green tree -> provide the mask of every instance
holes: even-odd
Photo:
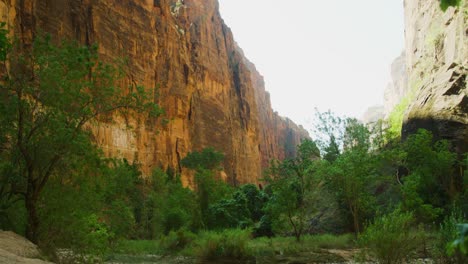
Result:
[[[268,171],[266,180],[268,181],[271,192],[271,196],[266,207],[268,213],[273,220],[273,225],[278,229],[282,229],[285,221],[292,231],[298,242],[307,227],[307,217],[311,214],[314,209],[314,202],[318,186],[314,186],[310,172],[310,168],[313,162],[319,155],[319,151],[314,142],[305,139],[298,148],[298,156],[293,159],[288,159],[282,162],[272,162],[271,166]]]
[[[3,180],[14,178],[17,183],[11,192],[23,196],[28,215],[28,220],[26,236],[33,242],[37,242],[40,222],[37,206],[41,193],[51,176],[66,168],[66,161],[82,155],[95,149],[89,126],[101,120],[109,121],[117,114],[127,115],[134,112],[145,113],[154,118],[163,112],[151,99],[141,86],[131,87],[124,92],[117,86],[116,81],[123,76],[123,72],[110,65],[99,61],[96,47],[81,47],[76,44],[64,42],[59,46],[53,45],[49,37],[37,37],[30,49],[16,46],[3,62],[5,71],[0,89],[1,113],[0,125],[2,134],[3,148],[1,155],[13,165],[14,171],[2,175]]]
[[[454,202],[461,190],[457,183],[462,180],[458,178],[458,174],[454,172],[457,162],[457,157],[455,153],[450,151],[450,147],[447,141],[438,141],[434,142],[433,136],[429,131],[420,129],[416,134],[410,135],[402,145],[402,149],[405,153],[405,158],[402,163],[403,168],[407,171],[407,175],[402,180],[403,184],[402,189],[403,200],[402,205],[405,210],[414,211],[416,219],[423,222],[430,223],[435,220],[441,214],[444,209],[448,209],[449,205]]]
[[[199,205],[201,217],[201,225],[204,227],[208,227],[207,225],[209,221],[209,209],[211,205],[226,197],[231,191],[228,185],[220,179],[215,179],[215,171],[221,169],[221,163],[224,159],[224,155],[210,147],[204,149],[200,152],[197,151],[188,153],[186,157],[182,159],[181,163],[184,167],[195,170],[195,191]]]
[[[166,235],[172,231],[176,231],[183,228],[194,229],[198,227],[200,215],[197,211],[196,197],[193,191],[187,188],[183,187],[178,175],[168,175],[158,168],[153,172],[152,181],[152,186],[147,198],[147,207],[150,212],[147,213],[148,217],[148,222],[150,238],[153,238],[163,234]]]
[[[334,194],[337,200],[342,206],[351,216],[354,230],[357,235],[361,230],[364,214],[374,207],[374,200],[371,194],[370,183],[375,180],[376,170],[376,161],[375,157],[370,150],[369,132],[367,128],[354,119],[346,119],[344,122],[346,125],[340,141],[343,142],[343,151],[334,161],[330,162],[326,160],[322,162],[317,167],[316,174],[318,178],[322,180],[330,192]],[[335,131],[339,128],[333,128]]]
[[[193,152],[189,152],[186,157],[182,159],[181,163],[184,167],[195,170],[211,170],[220,169],[221,163],[224,159],[224,155],[213,148],[209,147],[204,149],[200,152],[195,151]]]
[[[343,148],[343,142],[346,125],[347,120],[337,115],[330,111],[325,112],[321,113],[316,109],[314,124],[313,137],[318,148],[319,148],[323,158],[331,162],[335,161],[341,153]]]

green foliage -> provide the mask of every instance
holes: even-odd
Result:
[[[439,231],[437,235],[436,243],[434,248],[435,250],[435,255],[441,263],[455,263],[462,258],[460,251],[457,251],[457,246],[454,246],[454,241],[458,241],[456,240],[464,237],[459,237],[459,224],[463,223],[464,219],[460,212],[454,211],[451,215],[447,216],[444,220],[440,225]]]
[[[147,235],[147,238],[155,238],[163,235],[167,235],[172,231],[176,231],[185,228],[195,228],[199,226],[200,218],[200,214],[196,212],[199,210],[196,201],[196,196],[190,189],[183,187],[178,176],[172,178],[157,168],[153,173],[151,183],[151,188],[146,199],[147,216],[146,224],[148,227],[144,233]]]
[[[434,143],[432,134],[425,130],[420,130],[415,134],[409,136],[402,146],[402,148],[406,155],[402,164],[403,167],[407,170],[409,175],[403,179],[404,186],[402,188],[403,199],[402,203],[404,210],[415,211],[415,217],[420,221],[429,223],[436,219],[455,199],[458,192],[455,186],[456,181],[454,169],[457,162],[456,154],[450,151],[448,143],[442,140]]]
[[[313,136],[317,145],[322,155],[326,160],[330,161],[334,161],[341,152],[343,147],[343,143],[344,133],[346,125],[346,119],[336,115],[330,111],[322,113],[320,113],[316,108]]]
[[[458,229],[458,233],[459,237],[453,241],[451,245],[449,246],[448,250],[448,254],[453,255],[458,249],[463,255],[468,256],[468,225],[467,223],[457,224]]]
[[[97,151],[92,141],[91,133],[86,125],[105,119],[109,122],[115,114],[127,115],[131,112],[147,114],[149,119],[157,116],[163,112],[152,100],[142,87],[129,87],[129,92],[125,93],[116,85],[116,81],[123,76],[122,71],[110,65],[99,62],[97,54],[97,47],[83,47],[74,43],[64,42],[58,46],[53,44],[48,36],[36,38],[30,50],[15,46],[6,56],[10,66],[0,87],[1,106],[0,111],[0,138],[2,142],[2,160],[13,165],[14,173],[2,174],[0,180],[15,183],[10,185],[9,193],[24,199],[28,214],[27,237],[37,243],[40,223],[37,205],[44,188],[51,177],[62,175],[73,174],[75,161]],[[5,41],[5,31],[1,31],[1,40]],[[0,43],[4,52],[5,43]]]
[[[446,11],[450,6],[455,7],[456,7],[460,6],[461,0],[440,0],[440,8],[444,11]]]
[[[421,234],[418,232],[411,232],[411,226],[414,222],[414,219],[411,213],[404,213],[398,210],[396,210],[390,214],[377,218],[369,225],[365,231],[359,238],[359,243],[368,249],[369,254],[380,263],[403,263],[403,261],[411,256],[418,248],[421,243]]]
[[[252,253],[248,247],[248,243],[250,239],[250,232],[246,230],[230,229],[220,232],[205,232],[199,235],[199,238],[197,239],[194,251],[197,257],[202,261],[213,261],[221,259],[238,260],[243,260],[245,261],[252,258]]]
[[[226,198],[222,199],[215,203],[210,205],[208,213],[209,214],[208,225],[209,229],[236,228],[246,228],[251,226],[262,218],[263,214],[262,210],[265,204],[267,198],[254,184],[247,184],[241,186]]]
[[[405,112],[408,108],[412,99],[408,94],[406,97],[402,98],[400,102],[394,107],[389,116],[388,120],[389,126],[390,124],[389,131],[391,137],[396,138],[400,138],[404,115]]]
[[[340,206],[348,212],[352,219],[353,229],[356,233],[360,232],[365,214],[373,209],[375,200],[371,193],[369,182],[376,176],[376,170],[377,166],[376,157],[370,151],[370,133],[365,126],[352,119],[347,119],[343,138],[339,140],[344,143],[344,151],[332,162],[325,161],[317,164],[316,169],[316,176],[320,181],[324,182],[328,191],[334,195]]]
[[[298,154],[296,158],[285,160],[282,162],[272,162],[267,174],[266,180],[269,182],[269,189],[271,193],[270,198],[265,208],[268,216],[265,220],[271,220],[273,229],[277,231],[281,230],[286,231],[291,231],[298,241],[305,231],[308,215],[314,211],[313,202],[317,193],[313,188],[314,183],[310,175],[309,170],[314,160],[319,154],[318,149],[313,141],[304,140],[298,148]],[[268,232],[268,226],[263,226],[266,230]]]
[[[153,240],[121,240],[116,244],[112,250],[113,253],[121,254],[138,255],[151,255],[158,254],[162,253],[160,246],[158,242]]]
[[[195,241],[196,237],[196,235],[189,231],[182,229],[180,229],[176,231],[172,231],[166,236],[161,238],[160,243],[161,247],[164,251],[172,253],[180,251],[184,249],[190,245]]]
[[[289,254],[294,255],[298,255],[305,252],[319,252],[324,249],[349,249],[355,246],[351,235],[348,234],[339,236],[327,234],[321,235],[304,235],[301,241],[297,242],[293,237],[285,237],[263,238],[258,238],[254,239],[249,242],[249,247],[254,253],[255,256],[265,256],[278,254],[283,255]]]
[[[2,62],[6,60],[9,49],[11,49],[11,43],[8,37],[8,31],[6,28],[5,30],[6,24],[5,22],[0,22],[0,61],[2,61]]]
[[[188,153],[186,157],[182,159],[181,164],[183,166],[190,169],[197,170],[203,169],[206,170],[214,170],[220,168],[220,164],[224,159],[224,155],[210,147],[211,148],[205,148],[200,152],[192,152]]]
[[[215,179],[212,171],[204,170],[203,169],[196,172],[195,177],[196,189],[195,191],[199,208],[201,215],[202,225],[206,227],[210,220],[209,210],[210,206],[215,203],[228,196],[231,191],[230,187],[226,183],[221,180]]]

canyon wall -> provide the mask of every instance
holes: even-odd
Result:
[[[393,61],[390,68],[391,80],[387,86],[384,93],[384,107],[383,114],[384,118],[388,118],[393,110],[407,94],[408,90],[408,80],[406,64],[406,56],[405,52],[401,52],[403,53]]]
[[[407,95],[410,102],[404,115],[402,134],[403,138],[421,128],[431,130],[436,137],[450,140],[453,144],[456,151],[461,154],[468,151],[468,91],[466,86],[467,76],[468,22],[468,4],[466,0],[462,0],[458,8],[451,7],[445,12],[440,9],[438,0],[404,0],[405,14],[406,64],[408,76],[408,90]]]
[[[153,99],[165,109],[164,118],[170,122],[164,123],[159,120],[143,120],[137,117],[133,122],[133,130],[128,130],[123,120],[111,124],[103,123],[93,129],[96,140],[107,156],[122,157],[141,163],[144,174],[148,175],[154,167],[172,168],[181,173],[184,185],[193,185],[193,178],[190,173],[180,166],[180,160],[189,152],[211,146],[225,154],[224,169],[220,174],[230,183],[235,184],[250,182],[257,183],[261,178],[263,169],[271,158],[281,159],[295,154],[295,147],[301,139],[310,137],[304,129],[273,111],[262,77],[245,57],[233,38],[231,31],[224,23],[220,15],[217,0],[0,0],[0,16],[3,21],[7,21],[10,31],[15,33],[23,44],[28,45],[38,32],[47,32],[56,40],[73,39],[87,45],[98,43],[100,58],[107,62],[112,62],[117,58],[128,58],[127,76],[121,81],[122,87],[140,84],[148,89],[157,88]]]

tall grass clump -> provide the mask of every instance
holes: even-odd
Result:
[[[458,225],[464,221],[463,215],[459,212],[455,211],[451,215],[446,217],[440,225],[439,232],[436,241],[434,249],[435,256],[439,263],[467,263],[468,259],[462,255],[458,250],[453,250],[452,254],[448,254],[451,252],[450,248],[453,243],[458,237],[459,229]]]
[[[185,229],[180,229],[176,231],[171,231],[168,235],[162,238],[161,237],[160,244],[161,248],[165,251],[169,253],[173,253],[181,251],[185,249],[191,245],[195,240],[196,239],[196,235],[192,233],[192,232]]]
[[[220,259],[225,259],[242,261],[246,261],[253,258],[253,255],[248,247],[248,243],[251,238],[250,231],[246,230],[233,229],[231,230],[224,230],[219,232],[209,231],[200,234],[199,239],[195,243],[194,254],[198,257],[200,261],[212,261]]]
[[[398,263],[403,263],[404,260],[414,254],[421,244],[421,233],[411,229],[411,226],[414,221],[412,213],[402,212],[398,209],[393,212],[376,219],[374,222],[369,225],[365,231],[359,238],[359,244],[367,249],[367,251],[371,257],[381,263],[389,264]]]

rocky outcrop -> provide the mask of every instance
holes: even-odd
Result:
[[[375,123],[380,120],[384,118],[384,106],[380,105],[375,105],[377,106],[372,106],[367,109],[360,119],[364,124],[370,124]]]
[[[412,95],[411,102],[405,115],[402,133],[403,138],[421,128],[430,129],[436,137],[450,140],[459,154],[468,151],[468,91],[466,86],[467,78],[467,54],[468,44],[467,37],[468,27],[466,11],[468,10],[467,0],[462,0],[459,8],[450,8],[444,13],[439,7],[439,0],[405,0],[406,63],[409,79],[409,88]]]
[[[8,231],[0,231],[0,263],[19,264],[46,264],[52,262],[47,262],[39,259],[41,256],[36,245],[35,245],[26,239],[12,232]]]
[[[391,72],[391,81],[387,86],[384,93],[384,108],[383,112],[384,118],[388,118],[390,114],[397,104],[407,95],[408,89],[408,81],[406,63],[406,56],[404,52],[393,61],[390,68]]]
[[[127,130],[123,120],[110,124],[104,123],[94,128],[95,139],[107,155],[121,157],[140,162],[144,173],[148,175],[155,166],[170,167],[182,173],[184,183],[190,186],[192,178],[180,165],[180,160],[189,152],[211,146],[225,154],[224,171],[228,181],[232,183],[258,182],[262,175],[262,168],[273,158],[283,158],[294,153],[294,148],[301,138],[308,137],[307,132],[289,120],[281,117],[272,110],[268,94],[265,90],[263,79],[252,64],[247,60],[233,38],[231,31],[224,23],[219,13],[217,0],[124,0],[120,1],[106,0],[95,1],[91,0],[68,1],[60,0],[0,0],[0,14],[24,44],[28,44],[39,30],[50,33],[55,40],[74,39],[84,44],[99,43],[100,57],[105,61],[110,62],[117,58],[128,58],[127,76],[121,83],[122,87],[139,84],[148,88],[158,87],[153,99],[166,110],[167,124],[161,124],[160,120],[143,120],[137,117],[133,122],[134,131]]]

